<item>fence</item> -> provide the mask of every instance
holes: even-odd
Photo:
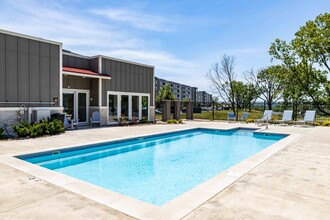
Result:
[[[293,116],[294,120],[301,119],[305,116],[304,115],[307,110],[316,110],[316,112],[315,121],[321,123],[326,120],[330,120],[330,104],[319,104],[318,107],[311,103],[290,103],[282,104],[280,103],[273,106],[273,110],[276,112],[278,111],[282,112],[285,110],[293,110]]]

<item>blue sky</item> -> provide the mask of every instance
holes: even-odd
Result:
[[[0,0],[0,28],[12,31],[63,42],[65,49],[86,55],[102,54],[123,59],[154,65],[156,76],[197,87],[201,90],[209,91],[209,84],[205,74],[213,63],[219,60],[223,53],[236,56],[236,71],[239,76],[244,72],[252,68],[257,69],[270,65],[270,57],[267,52],[271,43],[276,38],[291,40],[298,28],[308,20],[314,19],[319,14],[330,11],[330,5],[328,0],[278,0],[274,1],[264,0],[210,0],[206,1],[199,0],[133,1],[125,0],[107,1],[59,0],[55,1],[29,0]]]

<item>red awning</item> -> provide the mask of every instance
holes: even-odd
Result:
[[[67,67],[63,66],[62,69],[63,71],[68,72],[83,74],[97,76],[107,77],[111,77],[110,75],[102,74],[97,73],[90,70],[83,69],[77,68]]]

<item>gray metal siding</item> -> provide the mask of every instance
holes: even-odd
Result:
[[[91,78],[90,81],[90,98],[94,98],[92,99],[94,100],[90,101],[90,106],[98,106],[98,79],[95,79]]]
[[[29,100],[30,96],[29,97],[30,88],[29,77],[30,79],[29,72],[29,66],[30,68],[29,59],[29,42],[27,39],[19,38],[18,41],[18,91],[18,101],[22,101]]]
[[[90,59],[90,70],[94,72],[99,72],[98,67],[99,63],[98,62],[98,58],[92,58],[94,59]]]
[[[6,100],[11,101],[18,101],[18,93],[17,95],[18,86],[17,79],[18,81],[17,70],[17,37],[8,35],[6,37],[6,90]],[[10,104],[6,106],[15,106],[14,104]]]
[[[51,97],[55,97],[58,96],[59,92],[59,90],[60,74],[53,74],[55,73],[59,73],[60,71],[60,56],[59,47],[54,45],[51,45],[50,50],[51,48],[51,64],[50,69],[52,74],[50,74],[50,81],[51,79],[50,86],[51,86],[50,89]]]
[[[41,57],[40,62],[40,101],[44,102],[48,102],[51,101],[50,92],[50,49],[49,44],[48,44],[41,42],[40,45],[40,53]]]
[[[27,106],[50,106],[50,104],[38,105],[40,104],[29,104],[29,102],[37,102],[41,101],[46,102],[51,102],[54,97],[59,97],[59,79],[60,75],[59,62],[59,45],[55,45],[21,37],[0,33],[0,102],[23,102]],[[22,105],[19,103],[14,104],[0,104],[3,107],[16,107]]]
[[[154,69],[150,67],[142,66],[135,64],[128,63],[115,60],[105,59],[107,58],[102,58],[102,73],[109,74],[111,75],[111,80],[103,80],[102,93],[103,94],[102,99],[102,105],[106,107],[107,96],[106,98],[107,91],[135,92],[138,93],[150,93],[151,104],[152,106],[154,101],[153,98],[153,91]]]
[[[33,102],[38,102],[40,99],[39,95],[40,93],[40,67],[39,42],[33,41],[31,41],[30,44],[30,50],[31,58],[30,62],[31,66],[30,70],[32,74],[30,76],[30,80],[31,88],[33,88],[30,92],[30,101]]]
[[[64,54],[63,57],[63,66],[75,68],[86,69],[90,69],[90,60],[86,58],[77,57]]]
[[[0,34],[0,101],[5,101],[6,97],[6,85],[5,87],[6,79],[6,68],[5,63],[6,65],[6,49],[5,40],[5,36],[4,34]]]

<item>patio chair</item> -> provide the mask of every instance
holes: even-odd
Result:
[[[265,110],[264,113],[263,117],[259,119],[255,119],[257,120],[253,121],[259,125],[259,123],[263,122],[267,122],[271,120],[273,111],[271,110]]]
[[[234,122],[236,121],[235,113],[233,112],[228,112],[228,114],[227,119],[229,123],[231,120]]]
[[[316,111],[314,110],[309,110],[305,112],[305,115],[303,120],[293,122],[295,123],[295,125],[301,124],[304,125],[308,125],[308,123],[313,123],[315,118]]]
[[[277,120],[273,121],[276,123],[282,124],[281,125],[289,122],[293,120],[292,119],[293,110],[284,110],[283,115],[281,120]]]
[[[69,121],[67,117],[69,116],[65,115],[64,118],[64,127],[65,129],[70,128],[73,130],[75,126],[77,130],[78,128],[78,123],[77,121],[73,119]]]
[[[101,125],[100,113],[97,111],[96,111],[92,113],[92,117],[90,119],[90,124],[92,128],[93,124],[99,124],[100,127]]]
[[[247,120],[249,113],[248,112],[244,112],[243,116],[238,118],[238,120],[243,122]]]

